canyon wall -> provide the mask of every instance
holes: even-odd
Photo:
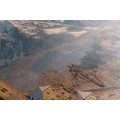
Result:
[[[17,32],[17,28],[12,25],[13,24],[7,21],[0,21],[0,67],[8,64],[23,56],[22,47],[22,40],[20,39],[18,39],[14,36],[18,35],[16,34]]]

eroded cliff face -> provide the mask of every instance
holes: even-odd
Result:
[[[16,39],[18,38],[14,36],[16,36],[18,31],[16,27],[14,26],[13,25],[13,24],[8,21],[0,21],[0,67],[8,64],[23,56],[22,44],[22,40],[20,39]]]
[[[29,56],[35,53],[40,53],[49,49],[50,49],[58,43],[58,41],[54,42],[53,39],[49,38],[49,34],[44,31],[44,29],[54,27],[55,25],[59,26],[61,22],[59,22],[54,25],[54,22],[40,21],[26,21],[22,20],[24,21],[0,21],[0,67],[7,65],[15,61],[16,60],[21,58],[25,56]]]
[[[81,24],[82,27],[85,24],[89,24],[93,26],[97,24],[96,22],[88,21],[46,21],[0,21],[0,67],[11,63],[18,59],[22,58],[24,56],[28,56],[34,53],[42,53],[43,51],[47,51],[50,49],[54,48],[58,45],[60,46],[62,40],[64,43],[71,40],[72,38],[73,40],[76,39],[72,37],[78,37],[82,35],[80,34],[84,34],[87,32],[83,31],[79,33],[80,32],[68,32],[68,29],[73,29],[72,25],[74,25],[77,30]],[[73,36],[70,37],[71,33]]]

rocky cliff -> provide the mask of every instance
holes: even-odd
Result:
[[[18,39],[14,36],[18,35],[16,34],[17,32],[17,28],[12,25],[13,24],[8,21],[0,21],[0,67],[10,63],[23,56],[22,47],[22,40],[20,39]]]

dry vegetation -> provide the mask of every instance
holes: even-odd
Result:
[[[56,87],[49,87],[48,89],[43,92],[43,99],[46,100],[66,100],[77,99],[77,95],[76,97],[75,94],[71,94],[70,92],[66,90],[62,87],[54,88]]]
[[[85,99],[80,96],[79,98],[78,95],[78,91],[82,91],[84,95],[86,92],[90,92],[92,93],[85,98],[87,100],[94,100],[98,99],[102,100],[109,99],[119,99],[120,95],[119,97],[120,86],[116,85],[117,86],[106,86],[108,85],[103,82],[102,76],[99,72],[101,71],[93,70],[82,70],[77,66],[73,65],[69,65],[68,67],[69,69],[67,70],[69,70],[68,74],[65,74],[59,73],[56,71],[50,71],[47,73],[45,73],[41,76],[40,85],[49,85],[53,87],[47,91],[46,91],[45,95],[45,99]],[[67,97],[61,94],[61,90],[65,90],[66,91],[68,96]],[[52,91],[52,89],[55,89],[55,92]],[[69,95],[73,97],[68,97]],[[49,94],[46,93],[49,92]]]
[[[104,87],[104,84],[99,80],[99,76],[98,78],[95,71],[90,72],[83,70],[78,69],[77,66],[73,65],[69,65],[71,66],[68,66],[69,70],[68,74],[65,74],[59,73],[56,71],[50,71],[46,73],[43,74],[40,78],[41,78],[40,81],[40,85],[43,86],[50,85],[52,87],[49,91],[49,95],[48,96],[45,92],[46,99],[50,99],[55,98],[56,95],[57,96],[58,96],[60,97],[55,99],[63,99],[67,98],[65,99],[69,98],[64,96],[64,97],[60,94],[58,94],[62,92],[60,91],[63,90],[67,92],[72,96],[75,96],[70,98],[74,99],[78,99],[77,96],[77,91],[75,90],[83,90],[81,89],[85,90],[83,89],[87,88],[82,86],[87,86],[88,90],[90,88],[88,87],[95,88],[99,88]],[[57,93],[57,95],[56,94],[56,92],[54,92],[52,90],[53,87]],[[87,99],[93,98],[94,97],[91,97]]]

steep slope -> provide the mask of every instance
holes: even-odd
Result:
[[[12,87],[12,86],[5,82],[1,80],[0,81],[0,100],[20,100],[27,99],[27,98],[23,93]]]
[[[14,37],[16,32],[17,32],[17,28],[13,26],[10,22],[6,21],[0,21],[0,67],[10,63],[16,60],[17,59],[22,57],[23,56],[22,47],[22,40],[18,39],[17,39]]]

